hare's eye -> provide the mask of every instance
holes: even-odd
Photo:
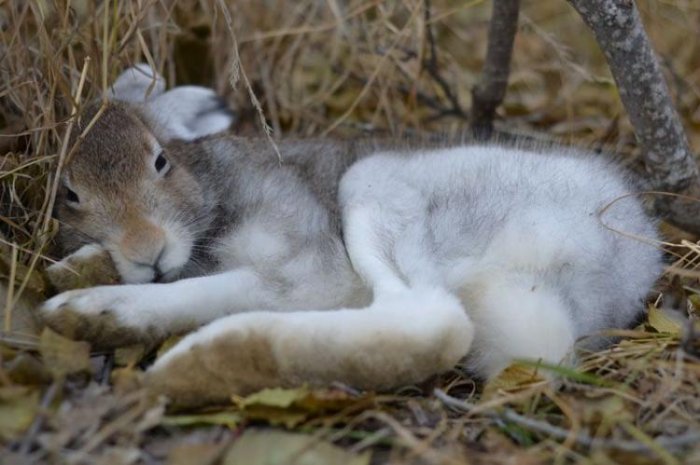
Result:
[[[167,160],[162,153],[157,156],[157,157],[154,164],[155,168],[158,173],[162,174],[166,171],[168,166],[168,162]]]
[[[66,199],[68,202],[75,203],[79,203],[80,201],[79,197],[74,191],[69,188],[66,188],[67,193],[66,194]]]

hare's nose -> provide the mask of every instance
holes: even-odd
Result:
[[[120,242],[120,247],[123,255],[134,264],[155,268],[162,257],[164,252],[166,242],[164,229],[145,221],[136,228],[131,228],[124,233]]]

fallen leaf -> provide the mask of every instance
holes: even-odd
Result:
[[[146,351],[145,347],[141,344],[137,344],[133,345],[127,346],[117,348],[114,353],[114,362],[117,367],[127,367],[131,368],[138,364],[144,356]]]
[[[370,465],[370,453],[356,454],[349,452],[313,436],[277,431],[248,431],[231,446],[224,457],[223,465],[360,465]]]
[[[91,372],[90,353],[90,347],[88,343],[80,341],[74,341],[62,336],[48,328],[45,328],[40,337],[39,348],[43,361],[55,378],[62,378],[69,374],[80,372]]]
[[[130,367],[125,367],[121,368],[116,368],[111,371],[110,376],[110,381],[116,394],[120,395],[124,395],[139,389],[143,386],[142,380],[143,372]]]
[[[262,390],[238,401],[237,404],[243,409],[254,406],[263,406],[285,408],[291,407],[294,403],[303,399],[309,395],[309,389],[304,387],[293,389],[271,388]]]
[[[223,411],[221,412],[185,415],[172,415],[163,417],[161,421],[161,425],[172,426],[184,426],[207,425],[222,425],[233,429],[239,425],[243,418],[239,412],[231,411]]]
[[[33,342],[40,332],[41,328],[37,318],[35,309],[43,299],[35,292],[28,288],[23,291],[21,295],[17,296],[15,288],[14,298],[17,299],[15,304],[11,307],[11,313],[7,315],[8,308],[5,304],[8,296],[8,284],[7,280],[0,278],[0,302],[2,302],[2,306],[0,306],[0,326],[3,330],[8,332],[12,339]],[[21,279],[16,279],[15,283],[18,287]]]
[[[516,392],[536,384],[546,381],[542,374],[541,369],[534,364],[527,364],[515,362],[510,365],[494,378],[488,381],[484,387],[482,400],[488,400],[501,393],[509,393]]]
[[[628,402],[622,397],[618,395],[601,395],[595,391],[591,391],[588,396],[578,394],[574,396],[567,397],[567,403],[577,414],[577,416],[583,424],[595,431],[597,436],[604,436],[609,434],[616,425],[623,421],[632,421],[634,416]]]
[[[650,304],[648,314],[648,322],[650,326],[658,332],[671,334],[676,336],[680,336],[682,329],[680,322],[673,318],[669,312]]]
[[[93,463],[96,465],[132,465],[138,461],[141,456],[141,453],[139,449],[135,447],[110,447],[100,454],[100,455]]]
[[[23,433],[31,424],[39,408],[39,390],[29,388],[22,386],[9,386],[0,388],[0,439],[9,440]]]
[[[293,428],[313,415],[327,411],[337,411],[353,405],[368,405],[372,399],[372,395],[355,396],[338,389],[310,389],[306,387],[291,389],[276,388],[263,390],[244,398],[234,398],[234,403],[239,407],[246,418],[265,421],[272,425],[283,425],[289,428]]]
[[[694,310],[697,311],[695,312],[700,311],[700,294],[691,294],[688,298],[692,305]]]
[[[289,429],[296,427],[305,421],[310,417],[310,413],[296,408],[288,408],[286,409],[260,406],[252,409],[245,410],[243,413],[247,419],[264,421],[270,425],[275,426],[283,426]]]
[[[184,336],[179,335],[177,336],[171,336],[166,339],[157,350],[156,359],[160,358],[168,351],[178,343]]]
[[[168,454],[167,465],[190,465],[194,464],[201,465],[212,465],[218,462],[226,445],[224,444],[214,444],[208,443],[206,444],[181,444],[172,448]]]
[[[6,374],[14,383],[25,385],[40,385],[50,383],[52,379],[51,373],[43,363],[34,356],[25,352],[20,352],[10,361],[3,367]]]

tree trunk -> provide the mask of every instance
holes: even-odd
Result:
[[[671,98],[658,61],[646,34],[638,11],[633,0],[567,0],[577,11],[593,32],[605,56],[618,87],[621,98],[634,127],[648,175],[649,185],[652,189],[694,195],[700,192],[697,163],[691,151],[681,122]],[[671,222],[693,232],[700,233],[700,202],[671,196],[657,196],[654,201],[657,211]]]

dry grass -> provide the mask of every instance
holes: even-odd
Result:
[[[332,392],[344,400],[332,409],[305,408],[290,422],[288,409],[252,413],[238,409],[198,419],[205,426],[185,428],[132,388],[134,363],[113,372],[114,391],[78,375],[86,366],[69,366],[85,348],[38,336],[20,322],[47,291],[41,275],[51,256],[51,239],[58,225],[50,218],[57,171],[70,150],[66,133],[71,130],[70,116],[101,94],[119,72],[134,62],[148,61],[161,70],[171,84],[198,83],[214,87],[236,106],[241,117],[236,131],[246,134],[269,130],[274,138],[289,133],[305,136],[397,133],[404,130],[460,132],[484,53],[489,1],[433,0],[432,14],[426,18],[423,1],[327,0],[155,0],[90,2],[85,0],[0,0],[0,164],[3,243],[0,270],[7,287],[0,351],[0,452],[3,461],[54,463],[163,463],[169,455],[171,463],[216,463],[226,446],[252,425],[286,422],[296,430],[332,441],[351,451],[371,450],[375,463],[668,463],[700,463],[700,347],[696,304],[700,304],[700,248],[693,237],[667,227],[669,242],[662,245],[676,261],[661,283],[659,306],[677,308],[678,321],[655,309],[648,324],[619,334],[621,342],[611,350],[585,355],[578,371],[563,372],[563,387],[540,381],[529,366],[515,368],[496,382],[482,387],[459,371],[391,395],[357,397],[345,386]],[[568,142],[607,148],[634,158],[637,148],[613,84],[593,40],[565,1],[525,2],[511,82],[500,125],[515,131],[539,131]],[[695,150],[700,149],[700,8],[694,0],[638,0],[653,40],[664,62],[674,96]],[[437,66],[432,67],[426,27],[434,27]],[[97,377],[109,375],[109,367],[99,367]],[[436,74],[449,84],[441,87]]]

